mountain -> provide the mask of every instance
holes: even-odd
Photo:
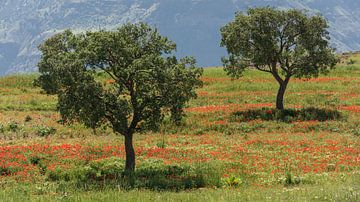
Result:
[[[53,34],[68,28],[80,31],[83,30],[112,29],[126,22],[132,22],[145,21],[158,28],[161,33],[167,36],[178,44],[178,56],[192,55],[197,58],[199,65],[204,66],[220,65],[220,58],[226,54],[225,50],[219,47],[220,36],[219,28],[234,18],[234,13],[239,10],[244,11],[249,7],[264,6],[271,6],[285,9],[292,8],[305,9],[312,13],[322,13],[329,21],[333,45],[340,52],[360,50],[360,0],[355,0],[0,0],[0,74],[28,71],[36,71],[36,64],[40,56],[37,46]]]

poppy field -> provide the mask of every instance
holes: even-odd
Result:
[[[184,121],[179,127],[167,122],[163,124],[158,132],[136,134],[134,140],[137,166],[140,171],[145,173],[152,169],[166,170],[171,173],[166,176],[167,180],[178,181],[184,176],[177,173],[172,173],[167,168],[175,168],[191,175],[189,189],[172,190],[176,185],[155,188],[147,184],[131,189],[116,186],[118,182],[112,174],[118,174],[123,168],[125,154],[122,136],[116,136],[106,124],[100,129],[93,131],[80,124],[68,125],[61,123],[61,118],[56,109],[57,98],[42,93],[40,89],[32,85],[36,74],[7,76],[0,79],[0,200],[62,200],[104,200],[113,201],[124,197],[130,201],[152,200],[197,201],[236,201],[240,200],[295,201],[360,201],[360,62],[353,64],[339,64],[336,70],[327,75],[312,79],[292,79],[285,96],[285,107],[296,110],[311,107],[336,110],[342,114],[342,119],[326,121],[309,120],[305,121],[267,121],[260,119],[240,121],[233,118],[233,113],[249,110],[264,109],[270,115],[274,112],[277,83],[270,75],[249,70],[241,79],[233,80],[220,68],[206,68],[202,79],[204,86],[198,90],[198,98],[190,102],[185,110],[186,114]],[[87,185],[86,177],[104,184],[108,182],[114,186],[95,186]],[[202,170],[206,170],[203,179],[196,178]],[[79,187],[77,183],[80,178],[84,180]],[[360,57],[355,55],[352,59],[360,61]],[[89,169],[94,169],[95,174],[91,176]],[[104,83],[112,81],[102,77]],[[99,165],[103,166],[99,171]]]

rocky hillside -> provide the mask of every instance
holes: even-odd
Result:
[[[36,70],[36,66],[39,56],[37,49],[38,44],[51,35],[67,28],[79,30],[104,28],[111,29],[125,22],[145,21],[157,27],[161,33],[166,35],[178,44],[178,56],[193,55],[198,59],[198,63],[203,66],[219,65],[221,56],[225,55],[225,51],[219,47],[219,28],[233,18],[235,11],[242,10],[255,6],[271,6],[283,8],[296,8],[305,9],[311,12],[320,12],[330,21],[333,45],[340,51],[360,50],[360,1],[355,0],[233,0],[101,0],[0,0],[0,74]]]

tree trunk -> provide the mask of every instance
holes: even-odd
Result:
[[[135,168],[135,153],[133,145],[133,136],[132,134],[128,134],[124,136],[125,138],[125,148],[126,156],[125,171],[126,173],[130,173],[134,172]]]
[[[280,84],[280,86],[277,94],[276,103],[276,108],[280,110],[283,110],[284,108],[284,96],[286,88],[287,87],[283,84]]]
[[[292,75],[291,73],[287,72],[287,74],[283,80],[278,73],[277,68],[277,64],[275,61],[272,65],[268,65],[272,68],[271,72],[274,78],[276,79],[280,86],[277,94],[276,103],[276,109],[281,110],[285,109],[284,108],[284,95],[288,84]],[[289,67],[286,68],[290,69]]]
[[[288,83],[290,79],[290,77],[287,77],[283,82],[279,82],[280,86],[277,94],[276,103],[276,108],[280,110],[283,110],[284,108],[284,96]]]

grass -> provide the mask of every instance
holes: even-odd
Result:
[[[358,175],[358,178],[348,179],[349,180],[340,184],[334,184],[329,182],[323,184],[324,186],[320,188],[316,185],[296,187],[284,187],[280,186],[272,187],[263,187],[232,189],[227,188],[219,189],[204,189],[182,192],[155,192],[147,190],[129,190],[131,191],[116,190],[90,191],[85,193],[81,192],[73,193],[64,193],[57,195],[43,195],[45,194],[29,195],[25,193],[32,191],[27,187],[18,188],[18,190],[4,190],[0,191],[0,198],[11,199],[14,201],[24,200],[35,201],[117,201],[126,199],[126,201],[211,201],[282,201],[358,201],[360,196],[356,189],[356,185],[360,184]]]
[[[187,116],[183,125],[178,128],[168,123],[163,125],[159,133],[136,134],[135,141],[138,171],[146,169],[150,165],[162,170],[170,166],[190,166],[182,176],[165,175],[152,180],[160,180],[176,179],[181,182],[182,177],[202,176],[201,170],[209,170],[203,183],[201,178],[194,177],[189,180],[200,179],[201,189],[190,189],[153,191],[152,187],[141,186],[128,190],[121,186],[121,181],[114,180],[105,173],[117,172],[123,167],[124,157],[123,138],[113,134],[110,128],[102,127],[95,133],[79,124],[68,126],[59,124],[60,116],[55,110],[57,98],[43,94],[41,90],[31,85],[37,74],[0,77],[0,168],[5,173],[0,176],[0,201],[7,201],[117,201],[125,198],[129,201],[302,201],[360,201],[360,56],[352,55],[355,63],[350,65],[340,64],[336,70],[325,76],[309,80],[291,79],[285,97],[285,107],[298,109],[310,107],[340,111],[347,119],[324,121],[298,121],[286,122],[266,120],[239,121],[235,122],[231,120],[234,112],[274,107],[276,93],[278,87],[276,81],[270,75],[256,71],[248,71],[238,80],[231,80],[221,68],[207,68],[203,75],[204,87],[198,90],[198,99],[192,100],[186,110]],[[118,160],[100,169],[95,169],[92,179],[105,179],[100,187],[89,181],[85,181],[81,188],[71,176],[83,176],[82,171],[92,172],[91,165],[114,158]],[[49,180],[50,173],[59,170],[69,173],[70,179]],[[147,175],[141,175],[143,181],[151,180]],[[105,76],[99,76],[99,82],[106,81]],[[200,165],[205,166],[201,169],[191,169]]]

